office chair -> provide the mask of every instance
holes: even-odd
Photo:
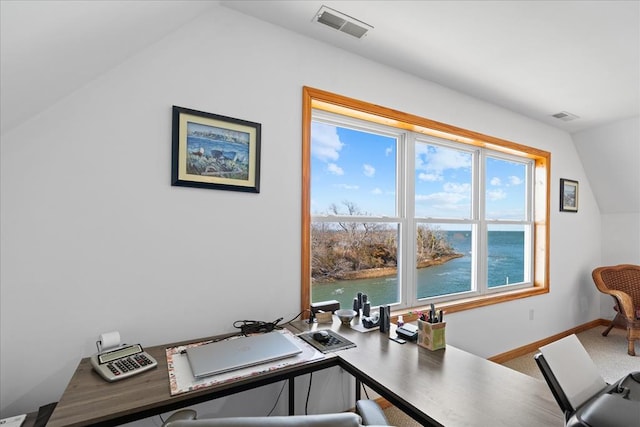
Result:
[[[379,426],[388,426],[388,422],[382,410],[374,400],[361,400],[356,403],[356,413],[348,412],[329,414],[282,416],[252,417],[235,417],[204,419],[198,420],[196,411],[188,409],[175,412],[164,422],[163,427],[261,427],[265,426],[294,427],[342,427]]]
[[[607,384],[598,372],[595,365],[584,348],[574,334],[540,348],[534,358],[557,403],[564,414],[566,427],[623,427],[640,426],[640,401],[638,397],[640,390],[640,375],[635,379],[636,372],[631,374],[612,385]],[[624,388],[628,388],[625,395]]]
[[[623,324],[627,328],[628,350],[628,354],[635,357],[634,341],[640,340],[640,265],[621,264],[616,266],[605,266],[594,269],[592,275],[595,284],[599,291],[610,295],[614,298],[615,304],[616,315],[610,325],[601,335],[606,336],[616,323]]]

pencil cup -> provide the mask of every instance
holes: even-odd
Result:
[[[431,323],[417,319],[418,327],[418,333],[417,344],[422,347],[432,350],[444,349],[446,345],[445,338],[445,330],[446,322],[435,323]]]

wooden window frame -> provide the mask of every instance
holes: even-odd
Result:
[[[528,158],[534,160],[534,198],[533,219],[534,225],[533,286],[523,289],[510,290],[437,304],[438,308],[451,313],[543,294],[549,293],[549,251],[550,233],[549,226],[550,204],[550,168],[551,156],[549,152],[417,116],[325,91],[304,86],[303,91],[302,139],[301,274],[301,311],[307,310],[311,305],[311,244],[310,240],[311,216],[310,208],[311,204],[311,131],[312,111],[316,109],[441,138],[452,141]],[[425,307],[413,307],[409,309],[404,309],[394,314],[403,314],[408,322],[416,318],[410,313]]]

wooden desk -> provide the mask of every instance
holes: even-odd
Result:
[[[451,346],[443,350],[431,351],[419,347],[413,343],[399,344],[388,339],[388,336],[377,331],[361,333],[341,325],[336,320],[332,328],[341,335],[357,344],[358,348],[338,352],[340,364],[344,369],[423,425],[446,426],[521,426],[525,427],[544,426],[564,426],[562,414],[549,389],[544,382]],[[292,325],[302,331],[323,327],[297,322]]]
[[[122,381],[107,383],[93,371],[88,358],[82,359],[49,421],[48,426],[115,425],[178,409],[187,406],[334,366],[340,366],[369,387],[424,425],[447,426],[564,426],[563,417],[550,391],[543,382],[450,346],[445,350],[431,352],[412,343],[401,345],[389,340],[387,336],[378,332],[360,333],[342,325],[336,319],[331,328],[355,343],[357,347],[328,354],[326,358],[175,396],[170,395],[165,348],[187,343],[183,342],[145,348],[158,362],[158,368]],[[299,331],[326,328],[326,325],[309,325],[303,322],[295,322],[291,325]],[[289,381],[291,398],[293,381]]]
[[[209,337],[152,347],[146,347],[145,351],[155,358],[158,363],[157,368],[123,380],[110,383],[103,380],[92,368],[89,357],[82,359],[48,422],[47,427],[100,426],[114,426],[148,417],[276,382],[287,380],[315,371],[338,365],[340,360],[332,354],[323,359],[292,366],[203,389],[171,396],[165,348],[211,339],[217,337]],[[293,381],[289,381],[289,396],[293,394]],[[293,399],[290,399],[290,412],[293,406]]]

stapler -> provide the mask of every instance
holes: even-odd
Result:
[[[414,325],[406,323],[402,326],[397,328],[396,331],[397,335],[409,341],[417,341],[418,333],[418,327]]]

